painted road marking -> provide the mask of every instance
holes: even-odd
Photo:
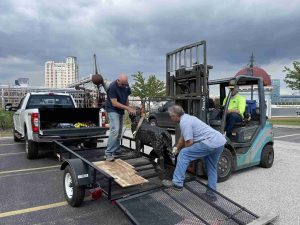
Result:
[[[18,145],[24,145],[24,143],[16,143],[12,144],[0,144],[0,148],[1,146],[5,146]]]
[[[0,218],[2,218],[12,216],[28,213],[33,212],[40,211],[42,210],[54,208],[68,205],[69,204],[65,201],[63,202],[59,202],[51,204],[44,205],[30,208],[27,208],[19,210],[10,211],[2,213],[0,213]]]
[[[58,168],[61,166],[59,165],[55,165],[55,166],[39,167],[36,168],[22,169],[17,170],[5,171],[0,172],[0,175],[4,174],[15,173],[20,172],[31,171],[40,170],[54,168]]]
[[[17,153],[6,153],[0,154],[0,158],[2,156],[14,155],[21,154],[25,154],[25,152],[19,152]]]
[[[278,138],[282,138],[287,137],[296,136],[300,135],[300,134],[292,134],[290,135],[286,135],[282,136],[274,137],[275,139]]]
[[[51,169],[49,170],[41,171],[37,171],[22,173],[3,175],[0,176],[0,180],[1,179],[9,177],[10,177],[14,176],[12,177],[20,176],[31,175],[38,174],[39,175],[43,173],[58,172],[60,172],[60,170],[55,169]]]

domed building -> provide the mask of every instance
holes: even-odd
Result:
[[[250,76],[259,77],[263,78],[264,84],[264,86],[271,86],[271,79],[269,74],[263,69],[259,67],[255,66],[251,67],[248,67],[244,68],[237,72],[235,76],[242,75],[246,75]]]

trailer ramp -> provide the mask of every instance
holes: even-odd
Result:
[[[134,224],[149,225],[155,225],[159,224],[166,225],[189,225],[196,224],[227,225],[232,225],[247,224],[256,220],[258,216],[224,196],[216,192],[216,199],[213,200],[208,198],[206,194],[207,186],[198,180],[193,180],[186,183],[184,188],[182,191],[178,191],[168,188],[164,188],[150,191],[122,199],[117,200],[117,204],[131,220]]]

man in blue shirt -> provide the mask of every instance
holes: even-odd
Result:
[[[106,111],[108,115],[110,123],[110,131],[107,148],[105,152],[105,156],[107,161],[114,161],[114,155],[117,155],[121,153],[120,144],[120,139],[122,132],[124,110],[127,110],[129,114],[135,114],[135,109],[129,106],[128,96],[132,93],[128,84],[128,77],[124,74],[120,74],[118,79],[110,84],[107,90]]]
[[[196,117],[184,113],[184,111],[182,107],[178,105],[175,105],[170,107],[168,111],[171,118],[174,122],[180,123],[181,136],[178,142],[173,150],[173,154],[177,154],[180,150],[177,160],[177,162],[172,181],[168,180],[163,180],[163,186],[171,187],[176,190],[182,190],[186,171],[191,161],[198,159],[203,157],[205,162],[208,178],[208,186],[214,190],[216,190],[217,176],[217,164],[220,156],[224,148],[226,141],[225,137],[219,132],[209,126]]]

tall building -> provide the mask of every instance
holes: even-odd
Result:
[[[66,57],[66,62],[62,62],[56,63],[53,61],[47,61],[45,64],[45,85],[46,87],[57,88],[63,88],[72,83],[78,80],[79,78],[78,68],[77,61],[76,57],[71,56],[67,56],[69,57]]]
[[[273,89],[272,90],[271,96],[271,100],[273,104],[279,102],[280,98],[280,79],[272,79],[271,81]]]

